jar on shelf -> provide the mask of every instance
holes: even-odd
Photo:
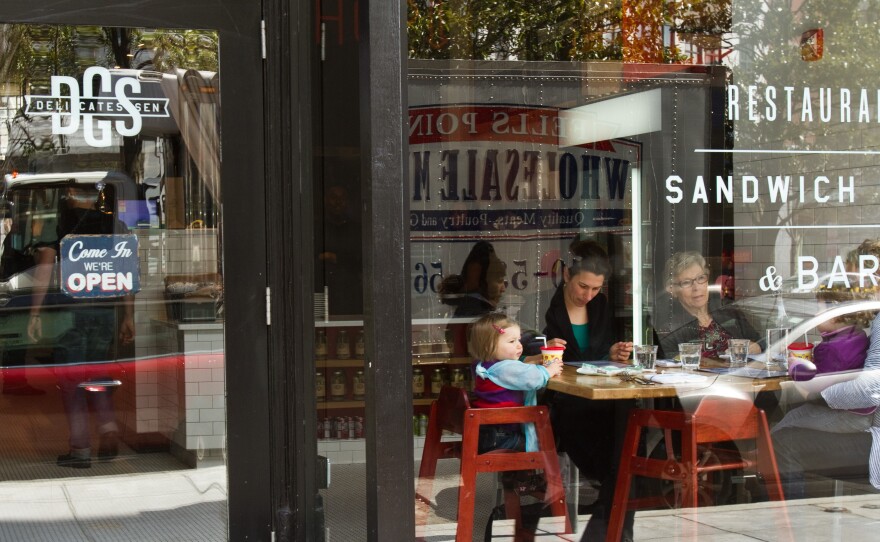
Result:
[[[315,358],[321,360],[326,359],[327,355],[327,345],[326,332],[322,329],[316,330],[315,343]]]
[[[341,370],[335,370],[332,375],[330,387],[330,396],[332,401],[344,401],[346,397],[346,380],[345,373]]]
[[[455,367],[452,371],[451,380],[450,384],[454,387],[461,388],[466,388],[466,379],[464,370],[460,367]]]
[[[414,367],[412,375],[412,391],[414,399],[422,398],[424,394],[425,386],[425,379],[423,370],[419,367]]]
[[[357,370],[353,378],[352,386],[353,388],[353,399],[358,400],[363,400],[365,397],[365,375],[363,370]]]
[[[348,334],[346,330],[340,330],[337,335],[336,348],[336,357],[339,359],[351,359],[351,351]]]
[[[354,352],[356,358],[361,359],[365,358],[365,343],[364,334],[363,330],[359,330],[356,338]]]
[[[315,390],[316,400],[320,402],[326,401],[326,381],[324,372],[319,370],[316,374]]]
[[[445,383],[445,374],[443,368],[436,368],[433,372],[431,378],[431,394],[435,397],[439,397],[442,388]]]

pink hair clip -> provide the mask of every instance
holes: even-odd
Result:
[[[495,324],[491,324],[494,329],[500,334],[504,334],[505,332],[505,330],[499,326]]]

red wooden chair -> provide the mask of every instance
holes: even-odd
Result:
[[[475,503],[476,476],[478,472],[497,472],[541,469],[544,473],[547,488],[541,497],[550,505],[553,516],[565,516],[566,533],[573,531],[566,513],[565,499],[553,434],[549,421],[549,413],[547,407],[527,407],[488,409],[471,409],[467,393],[461,388],[444,386],[438,398],[432,403],[419,473],[419,482],[415,497],[424,503],[430,502],[437,461],[446,458],[457,458],[461,460],[461,472],[456,540],[469,542],[472,538]],[[478,455],[479,426],[485,424],[503,424],[531,422],[535,424],[540,451],[530,453],[498,450]],[[517,540],[531,540],[533,534],[522,528],[519,494],[513,487],[504,487],[504,498],[507,517],[515,520]],[[440,441],[444,430],[463,436],[461,441]]]
[[[432,402],[419,472],[419,482],[415,497],[426,503],[430,502],[434,477],[436,472],[436,467],[438,459],[456,458],[461,459],[461,440],[440,442],[444,430],[457,434],[462,436],[465,411],[471,407],[467,392],[462,388],[443,386],[437,399]]]
[[[544,501],[549,506],[553,516],[564,517],[566,534],[572,532],[567,512],[555,443],[549,419],[549,409],[545,406],[469,409],[465,412],[461,456],[461,469],[456,538],[456,542],[468,542],[472,541],[476,478],[478,472],[501,472],[539,469],[543,471],[546,487],[542,496]],[[535,452],[519,452],[508,450],[496,450],[481,454],[478,453],[479,428],[484,425],[509,424],[514,423],[533,423],[536,430],[539,450]],[[512,488],[504,487],[506,517],[515,519],[515,540],[533,540],[533,534],[523,528],[520,512],[519,494]]]
[[[606,541],[619,541],[622,533],[624,517],[627,510],[643,508],[658,501],[655,495],[630,499],[630,487],[634,476],[671,481],[680,497],[681,506],[686,508],[699,506],[700,477],[705,473],[736,469],[755,471],[763,482],[770,500],[780,501],[784,499],[768,425],[764,411],[756,408],[751,400],[735,397],[705,396],[693,412],[636,409],[631,411],[623,446]],[[644,428],[664,430],[669,451],[673,430],[681,433],[681,458],[669,453],[666,459],[655,459],[638,455],[639,442]],[[735,449],[720,447],[716,444],[754,439],[756,445],[754,453],[740,453]],[[714,454],[711,463],[700,459],[707,453]]]

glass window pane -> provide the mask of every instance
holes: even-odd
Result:
[[[697,495],[685,495],[680,484],[639,475],[632,496],[656,497],[649,508],[664,510],[698,504],[734,520],[761,515],[761,530],[783,533],[812,513],[801,497],[818,497],[824,506],[850,506],[844,493],[871,494],[878,477],[868,462],[875,444],[866,431],[874,427],[876,348],[872,347],[878,269],[874,135],[878,106],[874,48],[877,20],[867,4],[823,5],[800,3],[778,5],[754,1],[662,2],[625,0],[607,3],[559,2],[552,4],[474,3],[464,12],[456,2],[409,2],[409,162],[407,186],[410,202],[414,343],[448,328],[455,339],[453,356],[439,353],[434,362],[443,370],[491,365],[508,350],[467,349],[467,324],[488,313],[503,313],[520,327],[495,326],[522,332],[523,362],[537,361],[541,337],[566,340],[564,373],[540,385],[562,453],[568,504],[593,504],[590,514],[570,514],[576,531],[607,528],[625,433],[633,408],[664,412],[654,417],[707,424],[694,434],[698,464],[715,466],[693,482]],[[644,456],[685,460],[684,436],[657,428],[636,449]],[[473,374],[470,397],[484,407],[520,405],[528,395],[510,399],[490,377]],[[455,505],[433,492],[430,510],[416,518],[426,534],[454,522]],[[482,530],[501,498],[490,490],[478,500],[475,530]],[[640,366],[622,343],[657,346],[657,367]],[[779,498],[768,459],[775,457],[788,512],[761,503]],[[647,521],[627,515],[623,531],[645,537]],[[599,245],[610,267],[582,268],[604,260],[585,249],[584,239]],[[698,345],[697,367],[683,368],[688,342]],[[496,328],[477,325],[490,343],[505,336]],[[760,462],[724,469],[731,457]],[[850,371],[836,388],[827,373]],[[458,471],[453,465],[442,480],[456,486]],[[755,523],[743,520],[734,530],[747,534]],[[869,519],[855,521],[858,532],[868,532]],[[766,415],[773,439],[759,430]],[[820,535],[831,540],[841,536],[829,529]],[[659,516],[674,526],[675,513]],[[477,487],[491,487],[490,476]],[[864,399],[854,406],[851,393]]]
[[[3,451],[4,484],[35,480],[71,496],[75,506],[99,505],[100,535],[118,539],[186,538],[185,530],[167,514],[196,506],[203,535],[216,540],[226,538],[225,380],[219,131],[219,39],[215,31],[85,26],[3,24],[0,28],[0,164],[2,175],[2,247],[0,253],[0,359],[2,363],[2,404],[10,425]],[[41,538],[36,532],[53,513],[34,493],[16,492],[15,503],[36,509],[42,522],[16,521],[5,536],[14,539]],[[98,504],[76,489],[79,478],[106,489]],[[174,502],[144,490],[154,483],[175,494]],[[195,486],[186,481],[196,473],[204,479]],[[79,523],[86,536],[96,526]]]

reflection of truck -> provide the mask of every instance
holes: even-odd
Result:
[[[42,325],[42,340],[34,345],[28,337],[27,329],[36,281],[35,253],[41,246],[52,246],[58,244],[58,226],[68,187],[78,187],[91,198],[89,204],[99,211],[122,221],[130,229],[149,222],[146,205],[133,181],[125,175],[112,172],[78,172],[34,175],[6,175],[2,189],[4,235],[0,251],[0,354],[4,366],[23,364],[29,349],[38,361],[49,362],[52,350],[58,346],[63,335],[73,324],[69,309],[73,301],[59,289],[59,267],[56,260],[51,274],[52,278],[40,314]],[[100,300],[101,305],[106,306],[114,301]]]

